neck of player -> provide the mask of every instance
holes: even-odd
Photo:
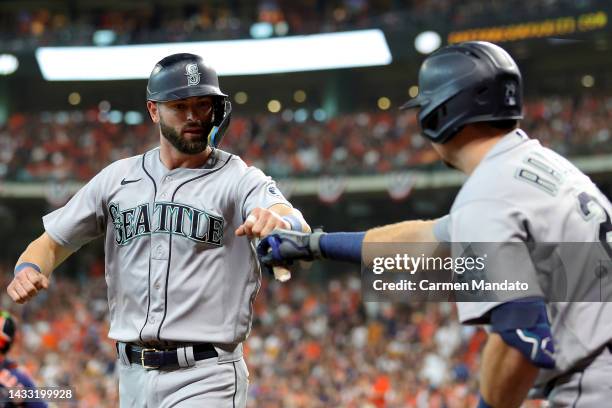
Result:
[[[490,150],[504,137],[507,132],[492,128],[488,126],[479,126],[476,124],[467,126],[445,144],[433,145],[444,161],[451,167],[455,168],[470,176]]]
[[[169,170],[172,170],[178,168],[199,168],[205,165],[213,149],[208,145],[205,150],[200,153],[191,155],[179,152],[174,146],[163,137],[160,137],[160,158],[165,167]]]

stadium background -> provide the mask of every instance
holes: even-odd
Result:
[[[222,146],[278,179],[282,190],[314,226],[322,225],[328,230],[358,230],[405,219],[441,216],[449,207],[463,177],[436,164],[436,156],[419,135],[413,113],[399,113],[397,107],[416,93],[417,69],[424,56],[415,50],[414,38],[427,29],[439,32],[443,44],[456,39],[497,39],[516,59],[523,72],[526,91],[525,131],[573,160],[611,197],[612,149],[610,129],[612,122],[612,30],[608,21],[612,8],[609,2],[593,0],[500,1],[404,0],[370,0],[148,1],[3,1],[0,5],[0,53],[15,56],[20,66],[9,75],[12,58],[0,57],[0,145],[0,265],[3,287],[9,282],[14,262],[27,243],[42,232],[40,216],[64,203],[76,188],[111,161],[140,153],[156,144],[157,136],[146,114],[144,99],[145,80],[101,81],[44,81],[34,55],[40,46],[111,45],[251,38],[253,23],[271,30],[274,37],[374,28],[383,30],[394,62],[384,66],[249,76],[221,76],[222,89],[231,96],[234,107],[232,123]],[[258,298],[253,331],[247,343],[247,361],[251,374],[249,407],[466,407],[475,405],[479,350],[486,336],[481,331],[459,326],[452,304],[361,304],[359,270],[341,264],[325,263],[299,269],[290,283],[282,285],[265,278]],[[25,306],[14,306],[3,291],[1,307],[11,310],[18,319],[20,335],[12,354],[42,385],[75,387],[82,407],[116,406],[117,396],[114,346],[106,337],[108,329],[102,246],[98,240],[80,251],[54,274],[52,289]],[[573,25],[548,23],[573,20]]]

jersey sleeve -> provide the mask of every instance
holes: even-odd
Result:
[[[277,187],[275,181],[271,177],[267,176],[260,170],[254,167],[249,167],[239,183],[238,192],[241,198],[239,199],[240,209],[243,220],[247,218],[250,213],[257,207],[268,208],[276,204],[283,204],[292,207]]]
[[[451,212],[450,225],[451,246],[453,258],[469,252],[485,258],[485,266],[483,271],[473,279],[484,279],[489,282],[521,282],[527,284],[528,290],[500,290],[479,292],[479,301],[457,302],[459,318],[463,324],[488,324],[490,311],[497,305],[510,301],[530,297],[543,297],[538,281],[536,270],[531,258],[527,245],[530,239],[527,218],[519,209],[509,203],[497,200],[482,200],[470,202]]]
[[[433,233],[437,241],[442,243],[446,243],[451,241],[450,230],[450,215],[449,214],[437,219],[434,224],[433,229]]]
[[[44,216],[43,221],[45,230],[52,239],[61,245],[75,251],[90,241],[102,235],[105,227],[105,216],[103,211],[102,192],[104,188],[104,182],[107,172],[103,170],[94,177],[84,186],[62,207]]]

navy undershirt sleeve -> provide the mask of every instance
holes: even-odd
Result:
[[[361,264],[362,258],[362,246],[365,235],[365,232],[338,232],[334,233],[328,233],[323,235],[320,240],[320,246],[322,255],[328,259]]]

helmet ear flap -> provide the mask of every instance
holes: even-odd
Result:
[[[225,103],[226,97],[213,96],[212,119],[212,126],[218,126],[221,122],[225,114]]]
[[[230,123],[232,109],[231,102],[225,97],[219,97],[215,99],[213,107],[213,116],[212,127],[208,136],[208,144],[215,148],[219,146],[226,130]]]
[[[442,119],[445,115],[446,111],[446,105],[441,105],[440,107],[432,112],[424,118],[421,122],[421,126],[423,130],[437,132]]]

